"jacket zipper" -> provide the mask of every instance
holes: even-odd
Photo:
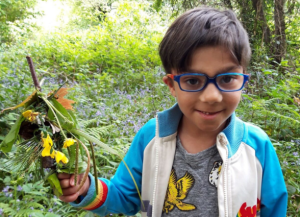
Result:
[[[225,213],[225,217],[228,217],[228,211],[227,196],[227,169],[228,155],[228,151],[227,147],[225,147],[226,151],[226,159],[224,165],[224,187],[223,185],[224,193],[224,198],[225,208],[224,206]]]
[[[154,183],[153,200],[153,205],[152,212],[151,216],[153,217],[153,214],[155,210],[155,203],[156,191],[157,185],[158,169],[158,153],[157,138],[155,141],[155,147],[156,151],[155,160],[156,165],[155,166],[155,178]],[[158,116],[156,116],[156,138],[158,135]]]

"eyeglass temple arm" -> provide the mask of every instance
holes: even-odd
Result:
[[[170,79],[174,80],[174,75],[172,74],[167,74],[167,77],[172,78]]]

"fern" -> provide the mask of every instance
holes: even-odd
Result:
[[[84,120],[80,119],[80,121],[81,127],[85,128],[89,128],[101,126],[106,126],[109,124],[104,120],[102,120],[98,118],[93,118],[95,119]]]
[[[43,216],[43,211],[39,210],[35,210],[35,209],[33,210],[29,208],[25,209],[19,210],[17,214],[13,216],[18,217],[27,217],[32,214],[35,213],[37,214],[38,213]]]
[[[15,209],[11,208],[11,205],[2,203],[0,203],[0,208],[4,209],[3,210],[3,213],[8,214],[14,216],[15,216],[17,212],[16,211]]]

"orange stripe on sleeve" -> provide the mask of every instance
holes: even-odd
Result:
[[[95,199],[88,205],[84,207],[83,208],[83,209],[88,210],[93,210],[99,208],[105,201],[107,197],[108,189],[105,183],[98,179],[99,188],[97,193],[96,191],[95,193]]]

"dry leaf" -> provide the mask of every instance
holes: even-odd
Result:
[[[56,98],[56,99],[65,109],[69,110],[73,110],[73,108],[71,104],[75,103],[75,101],[67,99],[64,98],[64,97],[68,92],[68,88],[61,88],[54,94],[54,98]]]
[[[1,113],[2,113],[7,110],[14,110],[15,109],[23,106],[32,99],[33,96],[35,96],[36,92],[35,90],[31,95],[26,98],[23,102],[18,105],[13,107],[7,108],[1,111]]]
[[[52,129],[52,133],[55,134],[56,132],[60,132],[60,128],[54,125],[49,122]]]
[[[296,97],[294,97],[294,101],[299,107],[300,105],[300,99]]]

